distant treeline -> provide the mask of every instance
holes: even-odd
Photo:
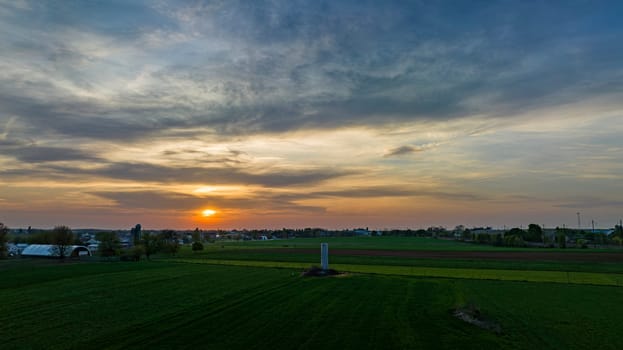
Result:
[[[590,245],[623,245],[623,229],[619,224],[607,233],[565,228],[545,229],[535,224],[528,225],[527,229],[513,228],[506,230],[493,229],[489,227],[481,227],[467,228],[460,225],[451,230],[438,226],[415,230],[410,229],[372,230],[365,228],[334,230],[318,228],[267,230],[199,230],[174,230],[144,231],[139,223],[129,230],[111,231],[99,231],[93,235],[81,230],[70,236],[72,241],[67,244],[85,245],[87,240],[95,238],[99,243],[98,252],[103,256],[129,255],[134,259],[160,252],[176,254],[180,244],[193,244],[193,250],[202,250],[204,243],[213,243],[219,240],[248,240],[335,237],[376,236],[426,237],[461,240],[466,242],[499,246],[521,247],[532,246],[565,248],[569,246],[586,248]],[[12,231],[0,222],[0,256],[6,256],[7,243],[46,244],[57,244],[58,238],[54,230],[31,229]],[[121,237],[125,237],[125,244],[121,242]]]

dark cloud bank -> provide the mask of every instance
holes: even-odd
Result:
[[[63,30],[68,27],[110,38],[121,45],[136,46],[142,32],[152,30],[195,35],[191,40],[218,39],[230,45],[218,51],[199,50],[190,45],[163,51],[144,49],[145,57],[160,56],[169,62],[151,75],[157,83],[138,93],[124,94],[105,104],[56,89],[53,81],[4,76],[0,82],[0,114],[18,116],[21,123],[40,133],[117,140],[160,134],[172,128],[210,128],[223,135],[241,135],[262,132],[282,132],[307,128],[335,128],[349,126],[374,126],[423,120],[443,120],[479,114],[494,117],[572,101],[606,93],[622,93],[623,81],[619,67],[623,57],[623,47],[620,43],[622,25],[614,15],[621,6],[620,2],[485,2],[309,2],[305,1],[251,2],[231,1],[215,5],[197,3],[194,9],[185,9],[186,3],[172,3],[156,10],[138,5],[108,4],[37,6],[32,11],[40,15],[36,21],[27,22],[24,11],[9,21],[12,33],[0,41],[0,49],[7,54],[23,51],[36,44],[20,33],[48,31],[52,40],[46,45],[39,45],[40,55],[56,65],[56,72],[69,81],[77,81],[80,72],[73,69],[75,58],[85,54],[63,45]],[[192,87],[219,94],[220,101],[188,96],[174,84],[180,79],[187,81]],[[175,101],[165,106],[158,102],[163,98]],[[86,86],[96,89],[96,81],[85,81]],[[80,19],[92,13],[98,14],[88,21]],[[32,58],[33,67],[42,63]]]

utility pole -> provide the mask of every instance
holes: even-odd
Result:
[[[593,248],[597,248],[597,238],[595,236],[595,220],[591,220],[591,225],[593,228]]]
[[[580,216],[580,212],[577,212],[578,228],[578,230],[581,230],[581,223]]]

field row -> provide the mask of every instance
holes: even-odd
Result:
[[[331,268],[344,272],[386,275],[429,277],[454,278],[489,280],[540,282],[565,283],[570,284],[585,284],[611,286],[623,286],[623,274],[584,272],[515,270],[487,269],[445,268],[406,266],[366,265],[338,264],[331,264]],[[196,259],[185,259],[167,259],[167,261],[186,263],[200,263],[204,264],[238,266],[284,268],[297,269],[301,270],[310,267],[309,263],[295,262],[238,260]]]

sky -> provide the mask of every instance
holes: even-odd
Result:
[[[67,225],[76,228],[130,228],[139,222],[144,228],[209,229],[306,227],[379,229],[469,226],[512,227],[531,224],[577,227],[579,212],[582,227],[613,227],[623,215],[623,68],[623,3],[617,1],[180,1],[34,1],[0,0],[0,221],[13,228]]]

